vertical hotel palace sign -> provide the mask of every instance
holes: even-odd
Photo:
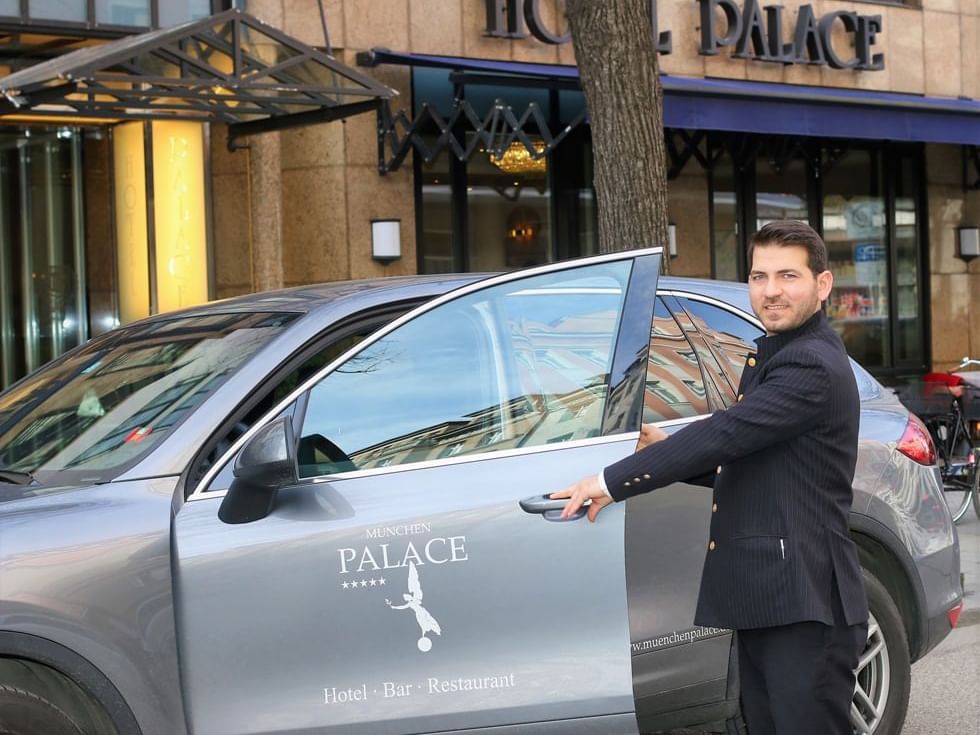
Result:
[[[829,65],[833,69],[878,70],[884,69],[884,55],[873,51],[877,36],[882,30],[881,15],[862,15],[852,11],[837,10],[817,17],[811,4],[801,4],[794,24],[784,18],[784,6],[778,5],[760,6],[758,0],[744,0],[742,8],[733,0],[697,0],[700,7],[700,55],[717,55],[722,47],[734,47],[733,57],[787,64]],[[542,19],[539,0],[486,0],[487,36],[504,38],[524,38],[530,35],[545,43],[562,44],[572,40],[569,32],[559,34],[548,28]],[[668,55],[672,49],[671,31],[657,32],[656,0],[650,0],[650,13],[659,53]],[[838,27],[852,38],[853,53],[842,57],[832,43],[832,36]],[[791,40],[784,40],[791,24],[792,28]],[[724,16],[725,24],[719,23],[718,9]]]

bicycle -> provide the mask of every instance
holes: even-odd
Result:
[[[929,373],[919,382],[904,386],[899,392],[900,401],[925,424],[934,442],[946,501],[954,522],[962,519],[972,503],[976,514],[980,517],[980,436],[980,388],[951,373]],[[965,359],[958,370],[972,364],[980,365],[980,361]]]

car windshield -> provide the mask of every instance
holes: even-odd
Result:
[[[203,314],[145,322],[118,329],[97,338],[12,387],[0,397],[0,471],[31,474],[42,483],[66,472],[71,476],[55,478],[60,482],[95,482],[110,479],[152,449],[252,355],[299,315],[293,313]]]

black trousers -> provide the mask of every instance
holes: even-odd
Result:
[[[849,626],[841,622],[832,627],[815,621],[776,627],[737,631],[742,709],[750,735],[852,735],[849,713],[855,685],[854,670],[866,642],[868,627],[866,623]]]

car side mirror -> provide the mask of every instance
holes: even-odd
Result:
[[[235,477],[223,500],[218,512],[219,519],[228,524],[248,523],[269,516],[279,490],[283,486],[297,482],[296,450],[291,416],[282,416],[261,428],[244,446],[236,458],[233,473]]]

